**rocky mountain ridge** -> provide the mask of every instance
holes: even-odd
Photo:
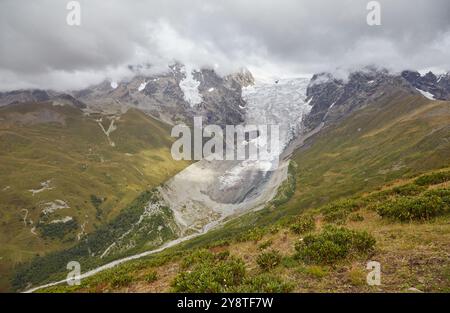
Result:
[[[330,73],[321,73],[313,75],[307,89],[307,99],[312,107],[310,114],[306,117],[305,124],[307,129],[312,130],[321,123],[333,123],[337,121],[352,112],[378,100],[382,97],[390,94],[396,91],[401,90],[411,94],[421,94],[426,97],[433,100],[450,100],[450,76],[448,73],[443,75],[437,76],[430,72],[422,77],[418,72],[404,71],[400,74],[393,74],[384,69],[380,70],[369,68],[361,70],[350,73],[347,80],[337,78]]]

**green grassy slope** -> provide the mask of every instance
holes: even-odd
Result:
[[[431,171],[421,176],[399,180],[383,186],[378,190],[350,198],[338,200],[321,207],[314,208],[288,219],[217,242],[194,249],[181,250],[173,248],[158,255],[130,262],[85,279],[77,286],[61,285],[44,289],[39,292],[264,292],[450,292],[450,264],[447,259],[450,249],[450,168],[441,171]],[[366,279],[370,270],[366,266],[369,261],[380,262],[380,285],[368,285]],[[404,204],[415,202],[414,206]]]
[[[299,207],[317,206],[338,197],[352,195],[358,192],[371,189],[391,180],[446,166],[450,163],[450,102],[428,100],[423,97],[399,92],[384,98],[379,102],[354,113],[339,125],[323,131],[314,139],[314,143],[298,151],[294,159],[298,165],[297,176],[297,190],[286,209],[293,210]]]
[[[295,165],[290,166],[289,179],[281,187],[276,200],[268,203],[265,209],[247,214],[241,217],[230,221],[220,228],[176,246],[146,260],[134,262],[93,277],[87,281],[89,290],[104,290],[103,286],[108,286],[106,290],[118,289],[108,283],[114,275],[131,275],[131,271],[141,269],[142,273],[147,273],[157,265],[156,270],[165,277],[174,272],[173,266],[162,265],[196,248],[226,246],[235,241],[250,241],[253,246],[269,233],[289,224],[294,216],[326,204],[343,197],[358,197],[367,192],[399,179],[408,179],[430,170],[449,167],[450,161],[450,103],[442,101],[431,101],[419,96],[400,91],[387,95],[377,102],[355,112],[336,125],[331,125],[312,138],[294,155]],[[412,223],[411,229],[423,230],[416,239],[420,242],[420,236],[430,232],[438,237],[443,234],[441,243],[445,246],[448,242],[448,229],[443,229],[446,219],[436,227],[420,227]],[[384,232],[401,232],[400,226],[385,225]],[[382,226],[375,221],[357,229],[377,229]],[[382,231],[376,238],[388,246],[389,240]],[[156,291],[169,290],[170,282],[165,281],[165,288],[147,289]],[[372,210],[363,213],[370,220]],[[395,251],[397,247],[387,246],[388,251]],[[398,245],[407,245],[407,237]],[[138,282],[137,291],[143,282]]]
[[[130,110],[114,121],[116,129],[110,133],[109,141],[96,120],[102,117],[102,124],[106,131],[113,116],[86,115],[75,106],[54,106],[50,103],[28,103],[0,108],[0,286],[0,290],[8,287],[7,277],[13,265],[39,255],[72,246],[85,236],[113,219],[144,190],[155,187],[185,167],[188,163],[173,161],[170,155],[171,138],[169,126],[153,119],[136,110]],[[73,218],[69,223],[50,223],[68,217]],[[42,188],[47,181],[47,187],[39,192],[30,192]],[[60,208],[50,213],[52,205]]]
[[[223,226],[147,259],[130,263],[91,278],[86,281],[85,290],[94,291],[116,290],[121,288],[110,284],[114,280],[121,281],[123,275],[127,276],[126,281],[132,282],[135,277],[138,281],[156,267],[159,274],[165,277],[177,272],[178,263],[170,265],[169,260],[174,260],[197,248],[212,247],[225,247],[236,242],[249,242],[249,245],[255,247],[254,241],[260,242],[263,238],[270,237],[270,232],[289,226],[293,217],[336,200],[343,197],[357,197],[399,179],[408,179],[430,170],[449,167],[450,161],[450,102],[431,101],[419,96],[399,92],[387,95],[379,101],[351,114],[337,125],[331,125],[307,142],[305,146],[296,152],[293,158],[295,162],[289,167],[289,179],[280,187],[278,196],[262,210],[231,220]],[[448,230],[441,225],[436,228],[430,227],[420,227],[413,223],[412,228],[422,229],[424,234],[428,232],[447,234]],[[357,229],[376,229],[381,226],[375,221]],[[401,231],[398,225],[387,225],[383,231]],[[169,290],[170,284],[166,279],[164,288],[148,289],[158,291]],[[376,239],[388,243],[389,239],[381,232]],[[136,278],[133,272],[138,270],[140,277]],[[367,211],[369,221],[373,211]],[[405,239],[398,244],[406,244],[409,239]],[[442,242],[444,246],[448,239],[444,237]],[[396,247],[387,247],[390,252]],[[278,249],[292,249],[292,246]],[[243,250],[250,249],[245,244]],[[256,278],[263,280],[268,278]]]

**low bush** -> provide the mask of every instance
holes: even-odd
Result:
[[[150,283],[154,282],[158,279],[158,275],[157,275],[156,271],[152,271],[148,273],[144,276],[144,280],[148,283]]]
[[[206,249],[199,249],[194,251],[182,259],[181,266],[183,268],[188,268],[195,264],[199,263],[200,262],[207,262],[207,261],[211,262],[213,261],[215,257],[213,253]]]
[[[290,225],[290,230],[296,234],[300,234],[308,232],[314,230],[315,226],[315,222],[314,217],[310,216],[311,215],[307,215],[305,216],[301,216],[297,218],[295,222]]]
[[[282,258],[280,263],[286,268],[293,268],[297,266],[298,264],[298,260],[290,256],[286,256]]]
[[[376,212],[383,218],[387,218],[400,221],[425,220],[428,220],[434,217],[444,214],[447,210],[444,202],[439,196],[433,195],[427,195],[429,196],[405,197],[401,197],[390,200],[378,205]]]
[[[244,262],[238,258],[231,257],[225,260],[207,260],[193,265],[189,271],[184,271],[178,274],[172,283],[173,291],[180,292],[226,292],[230,290],[230,288],[238,286],[242,283],[245,276],[245,269]]]
[[[308,275],[309,276],[314,278],[321,279],[329,274],[328,269],[325,267],[314,265],[311,266],[299,267],[297,270],[299,273]]]
[[[125,287],[130,285],[133,279],[131,275],[120,273],[115,275],[114,276],[111,280],[111,286],[115,288]]]
[[[424,196],[436,196],[440,198],[444,203],[448,211],[449,209],[450,211],[450,189],[446,188],[440,188],[438,189],[433,189],[428,191],[424,193]]]
[[[264,250],[271,246],[273,242],[272,240],[267,240],[265,241],[258,246],[259,251],[260,250]]]
[[[398,195],[403,196],[410,196],[417,195],[424,191],[426,187],[420,186],[414,183],[404,185],[395,187],[392,190],[392,192]]]
[[[364,217],[362,216],[358,213],[354,213],[350,215],[349,215],[348,219],[351,221],[355,222],[359,222],[364,220]]]
[[[261,253],[257,258],[256,261],[259,266],[262,270],[267,271],[272,269],[278,265],[279,265],[282,257],[281,256],[278,251],[272,250],[273,251],[265,252]]]
[[[321,208],[321,211],[326,222],[340,224],[344,224],[349,214],[360,209],[363,205],[363,202],[361,200],[349,199],[342,199],[344,200],[339,200],[331,203]]]
[[[267,229],[259,227],[256,227],[244,233],[237,237],[236,241],[239,242],[252,241],[256,242],[262,239],[262,238],[268,231]]]
[[[77,220],[73,219],[66,222],[44,223],[40,223],[38,224],[38,228],[44,238],[57,239],[61,240],[68,234],[78,229],[79,224],[78,226]]]
[[[296,253],[296,257],[306,263],[319,264],[331,264],[337,261],[344,259],[351,254],[366,254],[372,251],[376,242],[374,238],[366,232],[355,231],[344,228],[339,228],[331,226],[327,226],[320,234],[311,234],[306,237],[295,245]]]
[[[421,176],[415,180],[415,184],[419,185],[420,186],[426,186],[438,184],[445,182],[450,181],[450,171],[446,171],[442,172],[437,172],[429,174],[426,174]]]

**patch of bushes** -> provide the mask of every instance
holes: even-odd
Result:
[[[78,228],[78,224],[76,220],[74,219],[73,219],[66,222],[48,223],[40,223],[39,222],[38,227],[41,233],[44,238],[57,239],[63,239],[66,235],[75,230]]]
[[[245,266],[243,261],[238,258],[231,257],[224,260],[212,260],[208,259],[191,266],[189,271],[184,271],[178,274],[172,283],[172,286],[175,292],[209,292],[213,293],[220,292],[228,292],[231,288],[239,286],[243,281],[245,274]]]
[[[121,273],[120,274],[114,275],[115,276],[111,279],[111,283],[110,283],[113,288],[127,287],[128,286],[132,283],[133,279],[131,275]]]
[[[256,242],[262,239],[262,238],[267,232],[267,230],[263,228],[259,227],[257,227],[252,229],[251,229],[237,237],[236,241],[239,242],[252,241]]]
[[[355,222],[360,222],[364,220],[364,217],[358,213],[354,213],[350,215],[349,216],[349,220]]]
[[[271,246],[273,242],[272,240],[266,240],[265,242],[261,243],[258,247],[259,250],[264,250]]]
[[[144,280],[148,283],[151,283],[157,280],[158,279],[158,275],[157,275],[156,271],[152,271],[148,273],[144,276]]]
[[[401,196],[410,196],[417,195],[424,191],[426,187],[420,186],[414,183],[404,185],[395,187],[392,189],[393,193],[394,193]]]
[[[288,202],[291,198],[295,192],[296,188],[296,172],[297,164],[291,160],[288,167],[288,174],[287,178],[279,187],[277,193],[274,198],[269,202],[276,207],[277,207]]]
[[[331,203],[321,208],[321,212],[323,215],[325,221],[329,223],[344,224],[349,214],[360,209],[363,205],[363,202],[361,200],[349,199],[342,199],[344,200],[339,200]]]
[[[436,196],[441,198],[447,208],[447,210],[450,210],[450,189],[446,188],[441,188],[437,189],[433,189],[428,191],[424,193],[424,196]]]
[[[308,235],[295,245],[296,257],[306,263],[319,264],[332,264],[347,257],[352,254],[365,254],[370,253],[373,249],[376,241],[368,232],[355,231],[344,228],[339,228],[332,226],[327,226],[321,233]]]
[[[414,181],[416,185],[422,186],[426,186],[438,184],[445,182],[450,181],[450,171],[445,171],[443,172],[437,172],[429,174],[423,175],[418,178]]]
[[[282,257],[278,251],[272,250],[273,251],[265,252],[262,253],[257,257],[256,261],[259,266],[263,271],[267,271],[272,269],[279,265]]]
[[[298,260],[290,256],[286,256],[282,258],[281,263],[285,268],[293,268],[297,266],[298,264]]]
[[[300,234],[308,232],[314,230],[315,226],[315,221],[313,216],[307,215],[306,216],[302,216],[296,219],[296,221],[290,225],[290,230],[296,234]]]
[[[326,276],[328,275],[328,269],[325,267],[315,265],[311,265],[313,266],[299,267],[297,271],[302,274],[305,274],[309,276],[317,279],[321,279]]]
[[[199,249],[194,251],[182,259],[181,263],[181,267],[185,269],[190,267],[194,264],[202,262],[212,262],[215,258],[213,253],[206,249]]]
[[[90,199],[91,203],[94,207],[96,210],[96,217],[99,221],[100,220],[103,213],[103,211],[100,207],[103,202],[103,199],[102,199],[97,196],[92,194],[91,196],[90,194]]]
[[[439,196],[433,195],[427,195],[429,196],[405,197],[401,197],[389,200],[379,205],[376,210],[379,215],[383,218],[387,218],[400,221],[427,220],[437,216],[442,215],[447,211],[444,201]]]
[[[366,274],[363,270],[359,268],[354,268],[356,269],[351,269],[348,273],[348,279],[351,284],[355,286],[361,286],[365,284],[366,284]]]

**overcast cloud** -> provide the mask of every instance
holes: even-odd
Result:
[[[366,19],[368,1],[361,0],[176,0],[125,1],[121,0],[81,0],[81,26],[66,25],[66,0],[0,0],[0,90],[31,88],[75,89],[99,82],[105,79],[120,80],[130,75],[128,64],[153,64],[152,71],[162,71],[174,60],[197,67],[215,67],[223,75],[245,66],[258,75],[290,76],[310,74],[321,71],[347,70],[373,64],[395,70],[408,69],[450,71],[450,0],[381,0],[381,26],[367,26]]]

